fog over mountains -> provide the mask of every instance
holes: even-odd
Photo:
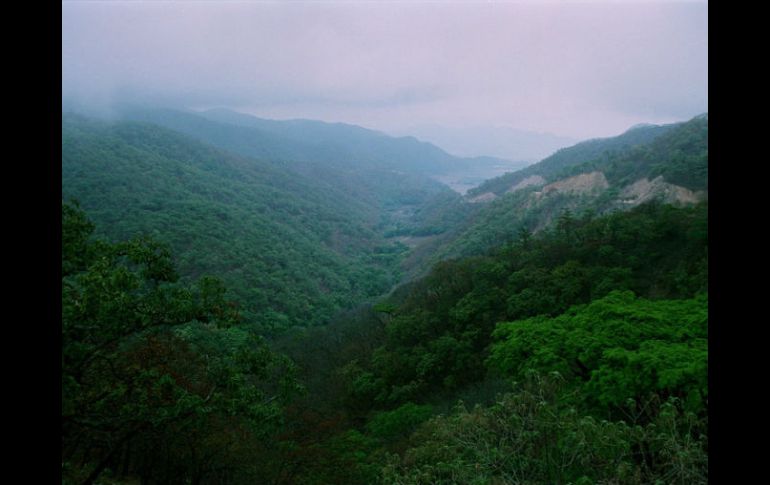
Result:
[[[61,379],[49,401],[61,398],[61,456],[39,460],[60,471],[62,485],[211,485],[708,484],[709,470],[709,331],[725,322],[709,319],[708,1],[704,0],[440,0],[153,2],[64,0],[61,5],[61,238],[49,238],[61,253],[61,293],[37,304],[61,311]]]
[[[447,126],[436,124],[423,124],[404,127],[401,131],[395,130],[392,134],[399,135],[409,134],[418,138],[435,144],[452,154],[459,156],[470,156],[487,155],[520,162],[533,163],[553,154],[556,150],[578,143],[577,139],[552,134],[527,131],[501,126],[470,125],[466,126]]]

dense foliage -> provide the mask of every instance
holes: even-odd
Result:
[[[245,315],[262,329],[284,328],[293,325],[314,325],[329,320],[337,311],[388,291],[398,280],[398,261],[405,246],[385,240],[380,234],[389,228],[387,219],[383,221],[377,204],[368,202],[340,185],[332,185],[319,178],[305,177],[278,165],[242,158],[221,152],[156,126],[128,123],[106,124],[66,115],[63,119],[62,146],[62,185],[64,197],[76,197],[97,223],[101,234],[119,240],[146,233],[171,245],[182,277],[194,278],[202,274],[216,274],[231,288]],[[421,191],[423,187],[391,181],[392,205]],[[379,178],[387,188],[390,178],[384,176]]]
[[[702,422],[694,414],[682,410],[675,399],[655,403],[654,419],[647,423],[602,420],[582,413],[569,403],[569,395],[563,391],[564,380],[557,374],[546,377],[531,373],[514,392],[506,393],[489,406],[477,406],[471,410],[461,403],[450,415],[436,417],[422,426],[410,440],[412,445],[403,456],[392,455],[383,470],[381,483],[399,485],[474,484],[541,484],[568,483],[585,485],[618,483],[636,485],[655,483],[682,484],[708,483],[707,439]]]
[[[495,192],[502,196],[485,204],[464,204],[468,206],[482,205],[454,212],[465,215],[456,221],[448,232],[430,243],[420,254],[411,255],[406,261],[414,274],[424,273],[440,260],[474,255],[517,239],[521,231],[535,232],[552,225],[564,211],[580,212],[588,210],[601,214],[630,208],[622,195],[625,187],[643,179],[652,180],[659,178],[664,182],[698,192],[700,198],[707,199],[708,179],[708,117],[703,115],[684,123],[671,125],[635,128],[618,137],[586,142],[564,149],[543,161],[516,172],[492,179],[474,190],[472,194]],[[532,175],[540,175],[548,182],[600,171],[608,182],[609,187],[582,191],[559,190],[545,191],[539,186],[531,186],[505,194],[513,185]],[[655,198],[674,197],[671,187],[645,197]]]
[[[694,190],[708,190],[708,117],[700,116],[667,131],[648,143],[636,145],[626,150],[617,152],[607,151],[598,156],[586,159],[584,163],[572,165],[558,174],[557,178],[598,170],[605,174],[610,184],[622,187],[644,177],[651,179],[660,176],[667,182]]]
[[[703,414],[707,408],[708,307],[706,294],[688,300],[648,300],[635,298],[631,291],[615,291],[584,306],[576,306],[554,318],[539,316],[513,322],[498,324],[492,336],[498,341],[492,347],[488,363],[491,368],[520,380],[528,370],[559,373],[570,382],[578,383],[578,389],[585,406],[607,416],[622,409],[628,398],[640,402],[653,393],[663,397],[673,396],[682,400],[691,411]]]
[[[439,263],[426,278],[398,289],[390,298],[361,313],[280,343],[305,372],[318,401],[311,406],[323,413],[338,412],[337,438],[356,429],[364,453],[356,458],[344,451],[338,456],[361,473],[356,480],[336,475],[336,483],[522,483],[706,483],[708,464],[708,348],[708,256],[707,203],[685,209],[654,203],[603,217],[561,215],[553,228],[534,235],[522,231],[517,240],[483,256]],[[320,471],[309,465],[303,476],[312,477]],[[510,379],[521,384],[511,389]],[[465,405],[452,407],[460,398]]]
[[[226,153],[151,124],[103,122],[63,116],[63,193],[81,199],[85,212],[78,205],[62,202],[62,483],[345,485],[392,484],[700,484],[708,481],[708,201],[681,208],[655,201],[613,212],[617,187],[593,196],[561,193],[533,199],[534,188],[517,191],[486,205],[473,204],[416,176],[373,166],[361,171],[323,165],[319,160],[259,160]],[[614,185],[655,174],[694,189],[707,189],[707,117],[681,125],[632,129],[617,140],[597,140],[560,153],[546,165],[554,177],[600,169]],[[260,130],[302,151],[327,136],[333,127],[303,122],[253,127],[264,120],[232,118],[232,113],[208,113],[221,125]],[[428,264],[436,261],[424,275],[377,299],[398,281],[398,263],[417,276]],[[209,134],[247,142],[226,126]],[[296,138],[299,127],[310,131],[304,147]]]
[[[490,192],[500,195],[523,179],[533,175],[539,175],[550,181],[556,180],[567,169],[610,154],[624,153],[636,146],[645,145],[653,141],[658,137],[676,128],[678,124],[657,126],[653,125],[633,128],[618,136],[609,138],[594,139],[582,142],[570,147],[561,149],[552,155],[535,164],[529,166],[521,170],[492,179],[469,191],[469,195],[477,195]]]
[[[444,192],[431,197],[413,208],[406,207],[401,211],[409,211],[408,217],[397,218],[393,222],[393,227],[385,235],[390,236],[431,236],[450,232],[468,218],[478,207],[466,203],[460,195],[454,192]]]
[[[707,475],[707,205],[684,209],[652,203],[628,212],[598,218],[563,215],[555,227],[536,236],[521,232],[519,240],[486,255],[439,265],[425,278],[401,289],[374,307],[351,313],[326,326],[286,333],[272,346],[288,354],[297,366],[265,347],[237,321],[237,313],[223,299],[223,286],[208,278],[191,287],[173,283],[173,268],[164,247],[147,239],[114,245],[87,238],[93,228],[78,210],[63,205],[64,308],[63,449],[66,476],[82,481],[100,470],[102,476],[139,476],[147,483],[177,483],[177,476],[208,483],[352,484],[375,483],[654,483],[705,483]],[[289,400],[293,375],[306,385],[307,393]],[[78,363],[99,348],[104,359]],[[451,406],[459,398],[477,407]],[[511,389],[508,378],[522,383]]]
[[[455,157],[432,144],[420,141],[412,137],[392,137],[380,132],[342,123],[328,123],[311,120],[268,120],[223,109],[215,109],[198,113],[164,109],[142,109],[130,108],[124,110],[122,116],[128,119],[154,123],[191,136],[215,146],[241,155],[268,160],[315,163],[328,169],[347,170],[384,170],[433,175],[440,174],[466,167],[499,164],[500,160],[489,157],[467,158]]]
[[[239,316],[225,298],[225,289],[218,280],[203,277],[191,286],[179,283],[167,248],[149,239],[137,239],[115,244],[90,238],[93,226],[76,206],[62,204],[62,466],[64,483],[94,483],[102,474],[118,473],[140,475],[144,483],[199,483],[204,479],[243,482],[255,476],[247,463],[256,450],[249,445],[274,435],[282,417],[282,405],[296,388],[290,361],[270,351],[262,339],[238,326]]]
[[[599,218],[562,216],[554,228],[535,238],[523,232],[519,240],[488,255],[441,263],[424,279],[412,285],[388,323],[386,344],[372,354],[369,371],[361,373],[353,388],[364,399],[381,406],[421,397],[438,390],[450,390],[482,379],[485,373],[484,356],[497,322],[519,320],[540,315],[557,316],[576,304],[589,302],[605,296],[612,290],[627,290],[648,298],[688,298],[707,289],[707,205],[680,209],[658,204],[647,204],[627,213],[619,213]]]

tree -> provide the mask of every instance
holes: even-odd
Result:
[[[650,424],[640,425],[594,418],[571,405],[572,399],[563,378],[557,373],[546,375],[530,372],[509,392],[497,398],[495,404],[469,409],[460,401],[451,414],[436,416],[421,425],[410,438],[408,449],[403,453],[390,455],[382,470],[380,483],[406,485],[441,484],[491,484],[618,483],[638,485],[654,483],[705,484],[708,478],[707,436],[694,431],[703,425],[692,413],[684,412],[675,399],[663,401]]]
[[[91,239],[93,226],[76,205],[62,203],[62,458],[66,480],[91,484],[109,467],[122,466],[124,472],[142,469],[142,457],[155,448],[142,448],[153,441],[150,437],[169,436],[169,431],[180,427],[190,432],[191,444],[200,449],[218,429],[233,429],[233,422],[223,428],[211,427],[213,421],[232,420],[247,433],[264,432],[280,417],[280,404],[294,386],[290,361],[272,353],[260,339],[233,326],[239,321],[237,311],[225,301],[225,288],[214,278],[202,278],[191,286],[179,283],[168,248],[147,237],[116,244]],[[200,458],[173,465],[183,469],[182,477],[200,475]],[[153,465],[157,476],[167,472],[162,466]]]
[[[639,402],[653,393],[666,397],[673,396],[684,400],[689,410],[702,413],[706,412],[708,353],[707,345],[708,301],[706,294],[687,300],[649,300],[638,298],[630,291],[615,291],[586,305],[576,305],[557,317],[541,316],[499,324],[493,335],[498,341],[492,345],[488,366],[504,375],[516,378],[533,369],[543,372],[559,372],[580,387],[583,400],[602,413],[621,413],[628,398]]]

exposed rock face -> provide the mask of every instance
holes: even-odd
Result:
[[[491,201],[497,198],[498,196],[492,192],[488,192],[477,196],[467,200],[469,201],[467,202],[474,203],[482,203]]]
[[[646,178],[643,178],[624,188],[619,197],[622,204],[634,205],[638,205],[653,199],[661,199],[664,203],[673,204],[692,204],[696,203],[704,198],[704,193],[700,192],[694,192],[686,188],[665,182],[661,175],[651,181]]]
[[[598,192],[607,189],[609,185],[607,180],[603,173],[598,171],[582,174],[554,182],[543,187],[542,194],[546,195],[555,192],[571,194],[584,194]]]
[[[646,202],[652,199],[659,199],[665,203],[677,205],[694,204],[707,199],[707,192],[703,191],[694,192],[684,187],[665,182],[661,175],[651,181],[647,178],[643,178],[624,188],[618,196],[618,203],[627,207],[632,207]],[[541,190],[533,193],[527,203],[527,208],[544,196],[557,193],[576,195],[596,195],[610,187],[604,174],[600,170],[571,177],[543,186]],[[511,193],[529,186],[536,186],[545,184],[545,179],[539,175],[533,175],[522,180],[505,192]],[[499,197],[491,191],[468,199],[468,203],[486,203],[494,200]]]
[[[529,186],[540,186],[545,184],[546,180],[542,176],[538,175],[532,175],[522,180],[518,183],[514,185],[505,192],[507,193],[511,193]]]

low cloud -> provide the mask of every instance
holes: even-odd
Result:
[[[576,137],[608,135],[624,130],[631,123],[682,120],[707,110],[708,37],[708,7],[706,2],[588,3],[582,4],[476,3],[221,2],[63,2],[62,7],[62,89],[64,97],[85,104],[108,106],[119,101],[140,100],[184,106],[228,106],[264,116],[316,118],[357,123],[383,130],[416,123],[501,125]]]

